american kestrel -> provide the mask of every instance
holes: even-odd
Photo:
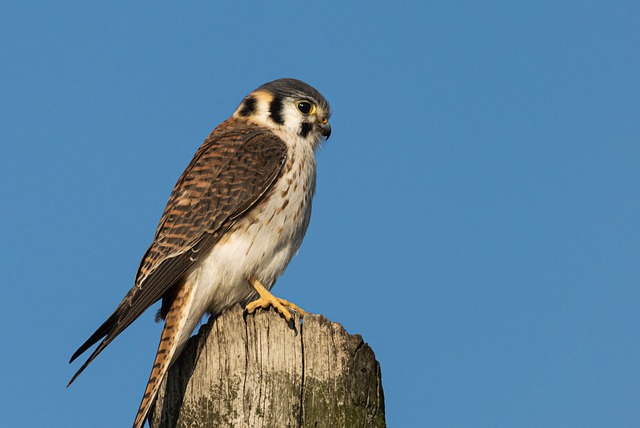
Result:
[[[292,318],[288,308],[305,313],[294,304],[273,296],[269,291],[299,248],[309,223],[316,182],[315,152],[322,140],[331,135],[329,103],[317,90],[300,80],[285,78],[265,84],[244,98],[232,116],[214,129],[198,150],[173,189],[156,231],[153,241],[143,257],[136,275],[134,285],[111,315],[71,357],[70,363],[98,341],[98,346],[69,382],[69,386],[97,355],[150,306],[162,298],[159,316],[165,322],[152,370],[133,427],[140,428],[144,422],[151,404],[167,371],[204,315],[215,315],[237,303],[245,305],[248,312],[273,305],[288,321]]]

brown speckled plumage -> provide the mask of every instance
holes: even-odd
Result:
[[[310,218],[311,201],[315,188],[315,160],[313,154],[321,138],[330,136],[328,103],[315,89],[296,79],[281,79],[264,85],[245,98],[232,117],[218,126],[202,144],[174,187],[151,244],[142,259],[133,286],[113,313],[73,355],[71,362],[98,342],[94,351],[71,379],[69,386],[108,344],[154,303],[162,299],[160,314],[165,323],[153,368],[133,428],[141,427],[163,377],[203,314],[219,312],[235,303],[246,304],[260,293],[259,305],[274,304],[287,317],[288,313],[268,291],[298,249]],[[301,103],[312,103],[313,114],[306,109]]]
[[[71,362],[94,344],[104,337],[100,344],[71,380],[69,385],[104,348],[150,306],[163,296],[185,273],[203,251],[213,245],[235,222],[243,214],[259,200],[277,177],[286,159],[286,145],[266,129],[247,129],[238,119],[230,118],[213,131],[198,150],[175,186],[159,223],[154,240],[145,254],[140,265],[134,286],[127,294],[114,312],[82,346],[72,355]]]

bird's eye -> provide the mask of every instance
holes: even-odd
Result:
[[[305,115],[309,115],[312,110],[312,105],[309,101],[304,100],[302,101],[297,102],[297,107],[300,112]]]

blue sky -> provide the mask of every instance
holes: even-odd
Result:
[[[140,259],[149,243],[172,186],[204,138],[254,87],[279,77],[298,77],[317,87],[333,105],[332,138],[318,154],[318,186],[311,225],[300,252],[273,291],[364,336],[381,363],[389,427],[637,427],[640,423],[639,217],[640,213],[640,4],[630,1],[560,1],[528,2],[183,2],[2,2],[0,14],[0,124],[3,154],[0,158],[3,306],[0,312],[2,427],[130,426],[145,385],[161,330],[150,310],[116,340],[68,390],[65,385],[78,366],[66,364],[71,354],[110,313],[131,286]]]

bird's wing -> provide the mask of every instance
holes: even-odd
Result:
[[[283,168],[287,155],[287,145],[277,136],[265,129],[249,129],[235,118],[226,121],[213,131],[201,146],[175,186],[159,223],[154,240],[141,261],[134,286],[127,294],[114,312],[72,356],[70,363],[98,341],[103,340],[70,381],[69,385],[108,344],[148,308],[166,294],[183,276],[201,254],[206,253],[234,223],[239,218],[258,202],[273,185]]]

